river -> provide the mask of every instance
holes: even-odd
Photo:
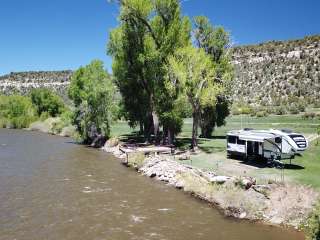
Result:
[[[83,239],[98,240],[106,239],[119,240],[153,239],[170,240],[194,240],[198,239],[215,240],[252,240],[303,239],[303,234],[280,228],[251,223],[223,217],[217,210],[181,191],[175,189],[160,182],[141,176],[134,171],[121,165],[118,160],[101,151],[75,144],[72,139],[19,130],[0,129],[0,240],[7,240],[35,240],[39,239],[70,240],[79,240]]]

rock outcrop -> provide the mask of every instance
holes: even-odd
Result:
[[[320,35],[316,35],[297,40],[285,41],[274,41],[255,45],[234,47],[232,50],[232,61],[235,67],[235,81],[233,85],[232,93],[234,101],[254,105],[284,105],[288,106],[293,102],[302,102],[308,104],[314,104],[320,107]],[[7,94],[11,94],[15,91],[26,95],[32,88],[43,87],[50,88],[58,93],[66,99],[66,89],[69,84],[72,71],[41,71],[39,72],[22,72],[12,73],[0,77],[0,92]]]
[[[233,90],[233,99],[237,102],[241,101],[248,104],[265,105],[287,105],[295,101],[304,101],[308,104],[316,104],[320,106],[320,35],[317,35],[298,40],[284,41],[273,41],[256,45],[235,47],[232,52],[233,63],[235,67],[235,82]]]
[[[41,87],[45,88],[49,88],[57,93],[65,99],[67,98],[67,87],[69,86],[72,73],[69,69],[65,71],[50,71],[28,72],[17,72],[8,74],[0,77],[0,92],[1,92],[7,95],[17,92],[18,93],[24,95],[28,94],[32,89]]]

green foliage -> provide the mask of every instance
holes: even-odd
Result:
[[[298,114],[300,112],[298,106],[295,104],[291,104],[293,105],[289,106],[288,111],[292,114]]]
[[[177,51],[175,55],[169,58],[169,63],[167,68],[168,72],[166,85],[168,90],[172,94],[179,90],[186,95],[193,109],[198,108],[199,111],[201,107],[211,106],[215,104],[217,100],[217,95],[223,90],[223,86],[217,82],[212,81],[215,75],[215,69],[209,56],[201,49],[197,49],[189,45],[188,47],[182,48]]]
[[[47,112],[42,112],[39,118],[40,118],[40,121],[44,121],[50,117],[50,114]]]
[[[307,240],[320,240],[320,206],[319,202],[315,208],[314,208],[313,212],[308,220],[306,230],[306,236]]]
[[[314,119],[315,118],[317,114],[313,112],[305,112],[302,117],[304,119]]]
[[[119,26],[111,32],[108,44],[108,52],[113,58],[113,73],[115,77],[115,82],[119,89],[122,96],[122,114],[129,122],[130,126],[135,126],[139,123],[144,129],[145,135],[150,135],[152,127],[155,131],[153,132],[157,135],[157,119],[159,118],[164,128],[170,130],[173,119],[177,119],[178,114],[174,114],[175,117],[168,121],[168,117],[173,109],[177,99],[176,95],[169,98],[164,83],[164,79],[167,61],[168,56],[173,54],[176,49],[184,46],[190,42],[190,24],[188,18],[182,18],[180,14],[180,5],[178,0],[128,0],[120,2],[120,7]],[[170,122],[170,126],[165,125]]]
[[[286,110],[284,106],[276,106],[274,109],[274,113],[277,115],[282,115],[286,114]]]
[[[63,112],[64,108],[64,104],[62,99],[57,95],[50,90],[45,88],[39,88],[37,89],[33,89],[30,94],[30,97],[32,102],[36,109],[39,116],[43,113],[46,112],[50,115],[49,116],[55,117]]]
[[[227,96],[230,94],[231,81],[233,77],[233,67],[231,63],[231,58],[228,50],[231,44],[230,41],[229,33],[225,31],[222,27],[216,27],[210,24],[209,19],[203,16],[199,16],[194,19],[195,28],[194,31],[194,35],[197,47],[203,49],[210,57],[215,67],[216,74],[214,79],[211,80],[216,80],[223,84],[225,89],[223,93],[219,97],[216,106],[207,107],[202,110],[200,123],[201,131],[201,135],[204,137],[209,137],[211,136],[215,126],[221,126],[225,123],[225,119],[229,114],[229,105],[230,103]]]
[[[172,144],[174,140],[174,136],[181,132],[183,123],[183,116],[184,112],[183,111],[183,107],[181,110],[181,100],[179,99],[173,103],[173,106],[170,106],[170,110],[166,111],[163,112],[160,116],[160,120],[163,125],[163,133],[164,141],[162,142]],[[165,139],[167,138],[168,140]]]
[[[230,112],[229,107],[229,102],[226,98],[219,96],[216,105],[212,107],[207,107],[202,110],[201,115],[201,120],[200,124],[201,130],[201,136],[204,137],[208,138],[212,136],[213,131],[216,126],[219,127],[223,126],[226,122],[225,120],[227,116],[228,116]]]
[[[110,134],[110,124],[114,110],[114,97],[115,89],[110,77],[104,69],[102,61],[95,60],[85,67],[81,67],[73,74],[68,92],[70,98],[74,104],[74,109],[72,118],[72,122],[76,127],[83,142],[87,143],[91,143],[98,135],[107,138]]]
[[[59,121],[55,122],[52,127],[51,131],[56,134],[61,133],[62,129],[66,127],[71,127],[72,123],[72,121],[73,113],[69,110],[65,110],[59,117]]]
[[[13,95],[9,96],[0,95],[0,111],[1,127],[18,128],[24,128],[28,127],[30,123],[36,119],[35,112],[35,110],[30,99],[27,97],[17,95]]]
[[[268,116],[268,113],[265,111],[260,111],[256,112],[255,116],[256,114],[256,117],[264,117]]]
[[[215,68],[210,58],[203,49],[198,49],[190,46],[177,50],[175,55],[170,57],[168,61],[167,72],[168,72],[166,84],[167,91],[172,95],[179,93],[186,95],[192,107],[193,123],[192,146],[197,147],[197,141],[199,121],[202,108],[215,106],[217,100],[217,96],[223,91],[223,86],[212,79],[215,79]]]
[[[242,114],[247,115],[253,115],[251,114],[256,115],[252,113],[254,113],[254,108],[249,105],[247,105],[243,103],[238,103],[240,104],[233,104],[231,109],[231,113],[234,115],[238,115]]]

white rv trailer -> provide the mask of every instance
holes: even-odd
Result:
[[[246,129],[242,130],[234,130],[227,133],[227,152],[228,156],[236,155],[237,156],[242,156],[246,158],[257,158],[270,160],[274,160],[289,159],[294,158],[295,154],[303,151],[308,147],[308,143],[306,139],[303,135],[291,132],[292,131],[278,130],[273,129],[267,130],[261,130]]]
[[[294,133],[293,131],[286,129],[278,130],[274,129],[270,129],[269,131],[274,134],[280,135],[285,142],[285,143],[282,144],[282,146],[284,152],[284,147],[288,146],[292,147],[298,154],[298,152],[302,152],[308,148],[308,142],[306,138],[301,134],[297,133]]]

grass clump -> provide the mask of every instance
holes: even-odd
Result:
[[[133,152],[128,154],[128,163],[127,161],[128,166],[134,167],[134,168],[138,169],[143,166],[143,164],[145,160],[145,156],[143,152]]]
[[[177,177],[178,181],[183,183],[184,189],[185,191],[189,192],[202,199],[204,199],[219,206],[224,210],[227,215],[238,217],[247,217],[255,219],[260,219],[262,210],[265,206],[262,198],[258,196],[259,194],[253,191],[247,191],[238,186],[232,181],[227,182],[223,184],[217,184],[209,182],[201,176],[188,172],[180,173]]]
[[[318,203],[313,212],[309,218],[307,222],[306,231],[306,239],[309,240],[320,240],[320,203]]]

